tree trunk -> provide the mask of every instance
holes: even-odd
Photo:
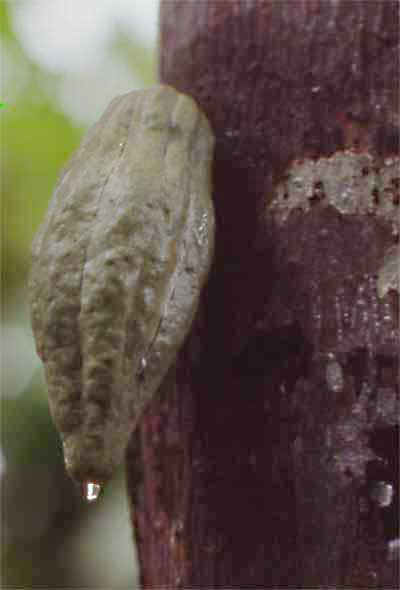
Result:
[[[396,550],[399,479],[397,462],[399,373],[398,276],[399,136],[398,116],[399,10],[398,0],[266,0],[194,1],[166,0],[161,4],[161,81],[193,96],[208,116],[217,138],[214,174],[214,195],[217,223],[215,263],[192,333],[129,449],[127,460],[128,486],[144,588],[162,588],[395,588],[398,577]]]

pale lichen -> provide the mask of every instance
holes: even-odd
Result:
[[[399,227],[398,200],[400,169],[400,159],[396,157],[389,158],[378,164],[371,154],[348,151],[335,152],[331,157],[298,161],[292,163],[283,181],[275,187],[275,196],[269,208],[276,222],[282,224],[287,220],[293,210],[299,209],[306,213],[317,204],[321,207],[331,206],[344,215],[360,214],[375,215],[393,223],[393,230]]]

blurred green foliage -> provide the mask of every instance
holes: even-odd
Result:
[[[144,86],[152,86],[155,82],[155,73],[157,69],[156,51],[151,51],[147,48],[128,36],[124,31],[120,31],[115,37],[112,45],[112,49],[116,55],[117,55],[134,70],[136,74],[141,80]]]
[[[2,351],[6,345],[15,359],[14,367],[6,366],[2,352],[1,391],[1,448],[3,457],[2,490],[2,550],[1,559],[2,587],[38,587],[57,588],[77,586],[96,587],[97,581],[90,572],[80,570],[68,551],[80,531],[84,531],[89,518],[99,507],[85,506],[80,500],[78,491],[65,475],[60,439],[50,418],[41,368],[34,370],[18,360],[19,351],[2,335]],[[7,105],[0,110],[0,132],[2,315],[2,326],[16,327],[25,334],[34,359],[33,341],[29,326],[26,305],[31,242],[41,220],[60,172],[70,154],[77,146],[84,130],[71,120],[62,110],[57,101],[57,87],[60,77],[46,71],[26,53],[12,27],[12,2],[1,0],[0,5],[0,50],[2,54],[2,93],[0,100]],[[155,52],[148,50],[119,30],[109,48],[112,55],[128,64],[144,85],[155,83]],[[30,371],[22,391],[12,391],[11,384],[17,381],[6,376],[12,371]],[[102,495],[103,502],[116,495],[116,488],[121,486],[121,476]],[[133,550],[130,545],[128,552],[130,564],[133,559]],[[112,540],[118,551],[118,531]],[[132,587],[133,580],[131,573],[125,585]],[[103,583],[111,588],[110,579]]]
[[[1,154],[0,165],[2,214],[1,219],[2,251],[2,301],[5,306],[17,288],[23,283],[28,271],[30,246],[33,236],[42,217],[61,167],[67,157],[78,144],[82,132],[60,111],[51,96],[52,76],[42,71],[24,52],[11,27],[8,3],[0,2],[1,40],[16,79],[20,75],[23,82],[23,92],[19,92],[13,101],[7,100],[8,106],[0,112]]]
[[[72,125],[63,114],[58,112],[47,102],[40,101],[36,104],[24,104],[23,99],[19,99],[4,113],[1,128],[2,145],[7,147],[1,159],[2,199],[3,274],[2,281],[4,302],[19,287],[27,273],[29,262],[28,254],[33,236],[41,220],[62,164],[78,144],[81,132]]]

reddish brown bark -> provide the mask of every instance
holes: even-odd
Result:
[[[390,289],[381,300],[376,295],[376,275],[399,238],[391,220],[378,214],[384,198],[398,206],[398,179],[384,195],[373,193],[376,209],[367,214],[343,215],[334,208],[318,206],[324,192],[318,184],[308,201],[318,204],[307,215],[294,211],[284,226],[272,222],[269,213],[277,185],[284,180],[294,160],[317,160],[347,151],[371,154],[375,175],[384,169],[386,159],[399,153],[398,100],[399,2],[393,1],[324,0],[236,1],[204,0],[200,2],[167,0],[161,6],[161,80],[193,96],[207,113],[217,138],[214,197],[217,217],[217,244],[214,267],[193,332],[158,399],[154,401],[140,431],[131,442],[127,460],[128,482],[144,588],[234,587],[263,588],[394,588],[398,577],[398,560],[389,558],[388,543],[398,535],[398,459],[398,291]],[[386,508],[373,501],[373,488],[379,480],[391,486],[395,496]],[[328,372],[335,369],[340,364],[342,385],[329,387]]]

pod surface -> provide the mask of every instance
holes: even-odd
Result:
[[[167,86],[130,93],[114,99],[98,122],[89,130],[61,176],[50,203],[46,217],[34,241],[30,288],[32,323],[37,349],[45,367],[51,413],[62,437],[67,471],[78,481],[106,481],[121,461],[130,435],[175,358],[190,328],[212,260],[214,236],[214,215],[211,197],[211,172],[214,138],[206,118],[192,99]]]

